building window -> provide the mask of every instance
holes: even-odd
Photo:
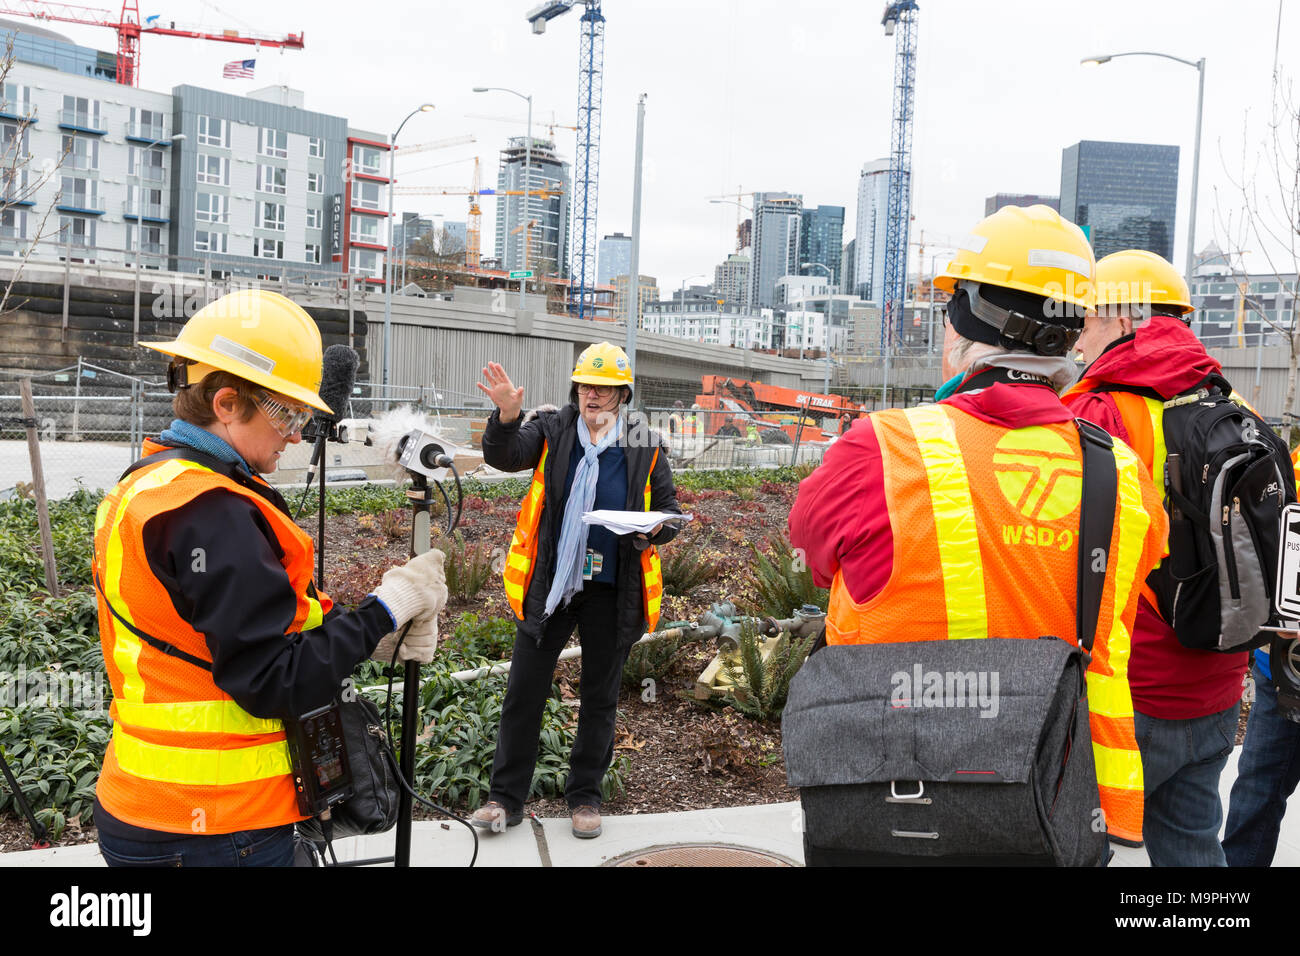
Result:
[[[4,83],[0,103],[0,112],[6,113],[10,115],[25,117],[30,116],[30,88],[16,83]]]
[[[88,210],[98,210],[98,181],[65,176],[62,178],[59,205],[70,206]]]
[[[138,215],[158,219],[163,218],[163,189],[149,188],[138,191],[134,183],[128,187],[128,206],[131,215]]]
[[[66,135],[62,138],[62,150],[66,155],[62,165],[66,168],[75,170],[98,171],[98,140],[87,137]]]
[[[165,178],[163,162],[163,151],[159,149],[139,149],[132,146],[129,150],[128,165],[128,175],[133,176],[139,176],[146,181],[163,182]]]
[[[262,228],[280,231],[285,231],[285,205],[271,202],[262,202],[261,207],[261,214],[259,224]],[[283,256],[276,256],[277,259]]]
[[[307,175],[307,191],[310,193],[323,193],[323,188],[322,184],[323,178],[323,174],[315,172],[309,172]]]
[[[229,197],[213,194],[198,192],[196,196],[196,209],[195,218],[200,221],[218,223],[227,223],[229,215]]]
[[[253,253],[255,257],[274,259],[284,259],[284,240],[278,240],[255,237]]]
[[[285,168],[267,165],[258,165],[258,187],[260,191],[282,195],[286,194],[287,172]]]
[[[385,244],[381,237],[380,222],[378,218],[367,216],[352,216],[351,222],[350,238],[352,242],[358,242],[376,245]]]
[[[230,147],[230,122],[224,119],[202,115],[198,116],[198,144],[226,148]]]
[[[323,222],[323,209],[309,208],[306,211],[306,224],[308,228],[317,229],[322,228]]]
[[[130,123],[131,135],[138,137],[146,137],[152,140],[160,140],[164,138],[165,122],[163,112],[156,110],[148,110],[132,107],[130,112],[131,118]]]
[[[197,181],[200,183],[216,185],[229,185],[229,159],[200,153],[197,157]]]
[[[380,210],[380,184],[372,182],[354,181],[352,185],[352,207]]]
[[[65,245],[70,244],[75,247],[93,247],[95,243],[96,221],[74,216],[61,216],[59,227],[59,243]]]
[[[0,239],[26,239],[27,225],[27,212],[24,210],[8,208],[0,212]]]
[[[259,153],[268,156],[282,158],[287,158],[288,153],[287,144],[287,131],[268,128],[262,128],[259,133]]]
[[[358,144],[353,146],[352,159],[353,172],[370,175],[380,175],[381,153],[384,152],[377,148]]]
[[[321,264],[321,245],[308,243],[305,247],[305,262],[316,264]]]
[[[381,254],[376,250],[353,248],[350,252],[350,271],[375,278],[382,278],[383,262]]]
[[[100,129],[100,104],[98,100],[68,95],[64,95],[61,122],[65,124],[98,130]]]
[[[223,253],[228,252],[228,235],[222,232],[208,231],[195,231],[195,251]]]
[[[163,251],[162,244],[162,228],[157,226],[145,226],[142,233],[143,243],[137,246],[137,227],[130,223],[127,227],[127,250],[134,252],[138,250],[143,253],[154,255],[161,255]]]
[[[309,157],[323,158],[324,154],[324,142],[322,137],[309,137],[308,144],[308,153]]]

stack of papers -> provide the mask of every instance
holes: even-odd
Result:
[[[683,523],[693,520],[693,515],[661,512],[643,512],[608,510],[598,510],[583,513],[582,520],[587,525],[601,525],[617,535],[633,533],[647,533],[657,525],[662,524]]]

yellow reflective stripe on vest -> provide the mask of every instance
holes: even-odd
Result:
[[[307,631],[321,626],[324,616],[322,606],[318,600],[308,596],[306,600],[308,604],[308,613],[299,631]]]
[[[116,722],[130,727],[190,733],[220,733],[244,735],[255,735],[280,732],[282,728],[281,720],[254,717],[232,700],[221,700],[167,703],[142,703],[118,699],[113,702]]]
[[[290,774],[291,769],[287,743],[282,740],[256,746],[226,750],[202,750],[153,744],[129,735],[118,723],[114,728],[112,743],[117,762],[123,771],[141,778],[180,785],[203,786],[228,786]]]
[[[1130,636],[1123,623],[1122,617],[1136,581],[1136,570],[1150,522],[1144,507],[1140,481],[1140,471],[1144,466],[1133,451],[1121,442],[1116,442],[1113,448],[1117,471],[1118,522],[1119,530],[1117,553],[1109,556],[1114,568],[1115,589],[1109,632],[1108,654],[1110,666],[1115,674],[1126,675],[1131,643]],[[1127,714],[1132,714],[1131,704]]]
[[[130,609],[121,594],[121,581],[124,567],[121,525],[135,496],[168,484],[186,470],[195,469],[207,472],[212,470],[195,463],[174,458],[143,472],[122,495],[108,535],[104,566],[104,579],[102,583],[107,601],[128,623],[135,624]],[[122,700],[143,701],[144,686],[138,670],[138,660],[143,644],[133,633],[113,622],[114,640],[113,659],[123,677]],[[106,518],[106,514],[100,514],[96,521]]]
[[[513,551],[507,556],[507,565],[515,568],[521,571],[527,571],[529,564],[527,556]]]
[[[1131,691],[1126,679],[1089,670],[1086,674],[1089,709],[1090,713],[1113,718],[1133,718]]]
[[[966,469],[951,420],[940,404],[907,409],[903,413],[911,426],[927,474],[941,566],[939,575],[944,584],[949,639],[985,638],[988,633],[988,625],[983,570],[973,503]]]
[[[1102,746],[1094,742],[1093,746],[1096,776],[1098,785],[1115,789],[1143,791],[1143,778],[1141,758],[1138,750],[1125,750]]]

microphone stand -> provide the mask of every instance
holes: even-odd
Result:
[[[415,755],[420,705],[419,662],[407,660],[404,671],[402,726],[399,769],[403,777],[413,784],[415,776]],[[411,540],[411,557],[427,552],[430,548],[433,489],[425,475],[411,470],[412,488],[406,492],[413,510]],[[394,867],[405,868],[410,867],[410,850],[412,830],[412,798],[407,789],[401,788],[395,846]]]

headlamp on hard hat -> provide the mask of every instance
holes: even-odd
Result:
[[[1054,356],[1066,354],[1081,334],[1083,318],[1064,315],[1057,321],[1050,322],[1029,316],[1018,310],[997,305],[981,292],[981,283],[963,281],[958,283],[958,288],[966,293],[969,310],[976,318],[997,330],[1003,339],[1022,345],[1041,355]]]

